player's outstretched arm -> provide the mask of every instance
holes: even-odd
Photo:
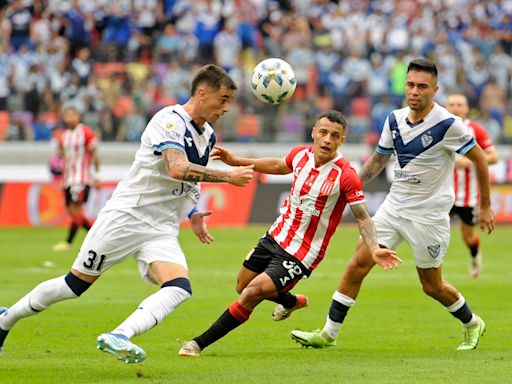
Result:
[[[380,247],[378,243],[375,226],[373,221],[368,212],[368,209],[366,203],[359,203],[350,205],[352,213],[357,222],[361,236],[363,240],[370,250],[372,254],[372,258],[376,264],[380,265],[384,270],[388,270],[398,266],[402,261],[396,254],[394,250]]]
[[[261,159],[243,158],[239,157],[229,150],[220,146],[215,146],[213,151],[210,156],[214,160],[218,160],[223,162],[228,165],[235,166],[246,166],[253,165],[256,172],[268,174],[287,174],[292,171],[286,164],[283,158],[259,158]]]
[[[490,185],[487,160],[484,151],[477,145],[476,145],[465,154],[473,163],[476,171],[479,188],[479,194],[480,198],[479,207],[479,225],[482,230],[486,230],[489,234],[495,229],[495,216],[491,207],[490,192]]]
[[[253,166],[248,166],[238,167],[228,170],[222,170],[199,165],[189,162],[183,152],[179,150],[170,148],[162,152],[162,156],[164,156],[167,173],[171,178],[179,180],[195,182],[213,182],[215,183],[226,182],[236,186],[246,186],[251,180],[254,173]]]
[[[364,164],[362,168],[359,173],[359,176],[364,185],[365,184],[370,181],[381,172],[389,161],[390,155],[386,155],[378,153],[379,152],[374,152],[368,160]]]

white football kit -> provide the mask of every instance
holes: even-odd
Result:
[[[183,151],[191,163],[206,165],[211,151],[216,140],[213,128],[206,122],[202,128],[198,127],[181,105],[167,106],[156,113],[148,124],[141,138],[141,143],[129,172],[117,186],[112,196],[100,213],[95,223],[85,238],[73,268],[88,275],[99,275],[112,266],[131,256],[135,257],[142,277],[147,279],[147,273],[150,263],[156,261],[174,262],[187,267],[186,260],[177,239],[180,224],[198,202],[200,191],[199,183],[175,180],[168,176],[162,154],[164,150],[171,148]]]
[[[412,248],[417,266],[421,268],[439,267],[442,263],[448,247],[450,235],[449,212],[454,202],[453,181],[453,172],[456,153],[465,155],[476,143],[474,137],[461,119],[449,113],[446,109],[435,103],[433,108],[427,116],[419,122],[412,124],[408,121],[409,107],[393,111],[386,120],[376,151],[381,154],[395,155],[393,182],[389,193],[375,215],[374,219],[378,234],[379,243],[393,249],[397,247],[401,241],[406,240]]]

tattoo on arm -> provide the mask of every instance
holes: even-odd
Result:
[[[210,182],[226,182],[228,179],[227,175],[221,174],[219,173],[225,173],[222,171],[209,169],[205,167],[194,164],[189,164],[185,170],[185,174],[183,180],[186,181],[199,182],[203,181]]]
[[[204,181],[209,182],[226,182],[228,179],[228,174],[226,171],[214,169],[191,163],[187,160],[184,153],[175,149],[167,149],[165,155],[165,162],[167,170],[169,173],[173,170],[177,170],[179,176],[177,176],[180,180],[192,182],[200,182]]]
[[[357,222],[361,236],[363,240],[369,248],[370,250],[378,245],[376,230],[374,223],[368,212],[368,207],[364,202],[359,204],[354,204],[350,206],[353,214]]]
[[[383,155],[375,152],[364,164],[360,172],[359,171],[359,176],[363,184],[367,183],[380,173],[383,170],[389,159],[390,155]]]

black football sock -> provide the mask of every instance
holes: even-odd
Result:
[[[221,338],[231,331],[247,321],[252,311],[250,311],[244,308],[236,300],[203,334],[194,338],[194,339],[202,350],[203,349]]]

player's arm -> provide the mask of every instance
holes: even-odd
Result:
[[[350,205],[352,213],[357,222],[362,239],[371,251],[372,257],[375,263],[379,264],[383,269],[387,270],[397,266],[401,263],[401,259],[397,256],[395,251],[385,248],[381,248],[377,239],[376,229],[373,221],[369,214],[366,203],[363,202]]]
[[[359,173],[359,176],[364,185],[369,182],[383,170],[388,162],[391,155],[386,154],[382,154],[378,152],[374,152],[370,158],[365,162],[362,168]]]
[[[499,158],[497,153],[494,147],[490,148],[485,150],[484,153],[485,157],[487,161],[488,165],[496,164]],[[466,156],[459,156],[456,160],[455,164],[455,168],[459,169],[462,168],[466,169],[471,167],[473,164],[472,160],[470,159]]]
[[[493,147],[484,151],[485,155],[488,165],[496,164],[498,162],[499,158],[497,152],[494,147]]]
[[[93,181],[95,189],[96,188],[100,188],[100,178],[99,180],[100,164],[99,157],[97,149],[95,147],[90,149],[89,148],[89,152],[91,157],[91,162],[94,168],[94,170],[92,176]]]
[[[230,170],[223,170],[211,168],[189,162],[184,152],[170,147],[162,152],[166,167],[167,173],[171,178],[184,181],[197,182],[213,182],[215,183],[226,182],[236,186],[246,186],[252,178],[254,171],[252,166],[244,167],[237,167]]]
[[[257,159],[247,158],[242,158],[237,156],[226,148],[219,146],[215,146],[215,148],[211,155],[212,159],[221,161],[228,165],[235,166],[247,166],[254,165],[254,171],[267,174],[287,174],[293,171],[288,167],[284,158],[261,158]]]
[[[482,230],[487,229],[488,233],[492,232],[495,226],[495,218],[494,213],[491,207],[490,190],[490,185],[487,160],[484,152],[478,145],[474,145],[465,155],[472,161],[475,167],[479,188],[479,194],[480,198],[479,205],[479,225]]]

